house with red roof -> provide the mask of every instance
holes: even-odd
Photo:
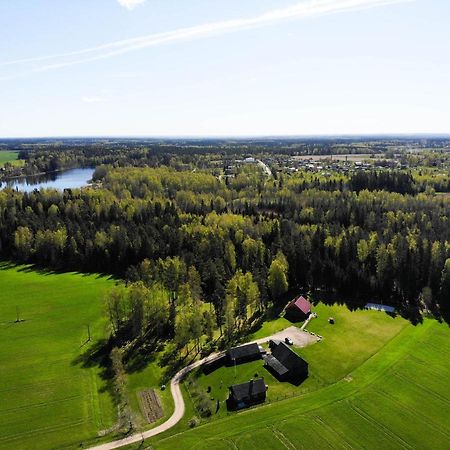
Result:
[[[307,319],[311,313],[311,305],[309,301],[302,296],[299,296],[291,301],[285,308],[285,317],[289,320],[296,322],[303,321]]]

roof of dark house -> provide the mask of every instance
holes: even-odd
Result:
[[[207,374],[212,373],[212,372],[226,364],[227,356],[223,354],[208,361],[202,364],[202,368],[203,372]]]
[[[287,309],[297,309],[301,311],[305,314],[307,314],[311,312],[311,303],[302,296],[299,297],[293,300],[288,304]]]
[[[258,396],[266,392],[266,386],[263,378],[259,378],[261,379],[252,380],[248,382],[236,385],[230,386],[230,392],[233,398],[237,402],[239,402],[252,397]]]
[[[283,341],[279,340],[270,339],[269,342],[269,348],[271,349],[275,347]]]
[[[227,353],[228,357],[232,360],[236,360],[244,358],[255,355],[260,355],[261,353],[259,346],[255,343],[251,343],[253,344],[249,344],[229,349]]]
[[[289,370],[277,359],[274,356],[270,355],[266,355],[264,358],[265,362],[271,369],[277,373],[277,375],[282,376],[289,372]]]
[[[285,343],[282,342],[272,350],[272,356],[276,358],[284,367],[290,371],[295,372],[299,370],[302,371],[306,368],[308,364],[301,357],[288,347]]]

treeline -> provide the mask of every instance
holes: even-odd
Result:
[[[447,283],[450,249],[450,199],[423,194],[412,195],[386,191],[350,190],[347,182],[338,176],[333,180],[316,176],[315,186],[299,189],[295,178],[268,179],[257,167],[244,169],[226,182],[205,171],[178,171],[170,167],[117,169],[101,167],[96,175],[103,183],[103,189],[67,190],[62,193],[48,190],[23,193],[10,190],[0,191],[0,248],[2,256],[56,268],[106,272],[126,276],[133,282],[141,281],[148,289],[155,285],[163,286],[171,295],[179,296],[179,286],[173,286],[164,277],[173,275],[174,268],[168,269],[163,265],[175,258],[179,258],[181,278],[180,285],[188,283],[188,272],[195,269],[198,274],[198,298],[211,304],[217,326],[221,327],[232,322],[235,330],[241,327],[250,317],[270,304],[285,301],[283,295],[289,288],[293,293],[325,289],[346,299],[353,307],[364,305],[368,299],[393,304],[410,315],[423,307],[437,314],[450,305]],[[299,173],[295,177],[310,184],[311,175]],[[145,261],[149,261],[147,270],[141,269]],[[169,323],[176,327],[176,318]]]
[[[376,190],[383,190],[405,194],[414,194],[427,191],[428,193],[439,192],[450,192],[450,172],[437,172],[425,168],[413,171],[397,170],[385,170],[357,171],[350,177],[348,185],[349,189],[358,192],[365,190],[375,191]]]
[[[378,190],[385,190],[391,192],[395,192],[403,194],[411,194],[415,193],[415,189],[412,175],[408,172],[397,170],[383,171],[358,171],[351,176],[349,183],[350,190],[358,192],[365,190],[375,191]]]

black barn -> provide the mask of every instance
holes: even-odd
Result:
[[[295,384],[300,384],[308,375],[308,363],[305,361],[284,343],[281,342],[277,344],[273,343],[272,350],[272,355],[265,355],[265,367],[277,377],[281,381],[289,381]]]

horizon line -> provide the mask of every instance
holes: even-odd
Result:
[[[134,134],[112,135],[114,134],[82,135],[53,135],[31,136],[0,136],[0,141],[13,140],[36,140],[47,139],[51,140],[62,139],[125,139],[130,140],[137,139],[142,140],[146,139],[153,140],[163,139],[176,140],[180,139],[193,140],[236,139],[291,139],[314,138],[361,138],[374,137],[393,138],[398,137],[402,138],[409,137],[441,137],[450,138],[450,132],[376,132],[372,133],[333,133],[289,134],[249,134],[235,135],[231,134],[215,135],[175,135],[156,135]]]

